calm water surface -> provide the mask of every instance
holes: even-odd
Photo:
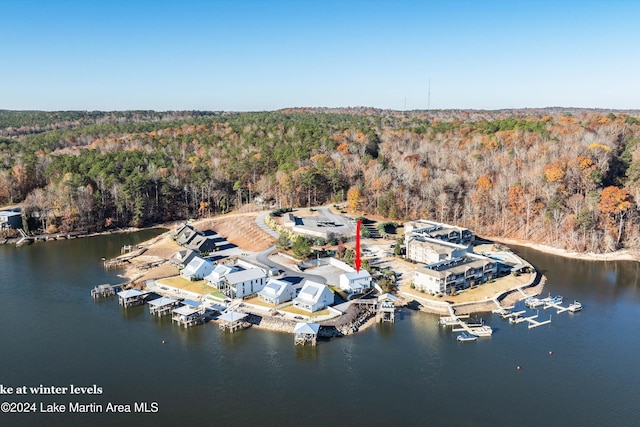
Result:
[[[116,255],[124,244],[134,244],[157,234],[158,230],[139,233],[35,244],[27,247],[0,246],[0,322],[3,340],[0,346],[0,384],[7,386],[70,385],[102,387],[103,394],[96,396],[0,396],[0,401],[54,402],[111,403],[158,402],[157,414],[0,414],[0,425],[214,425],[218,426],[337,425],[530,426],[568,426],[637,425],[639,419],[640,371],[636,362],[640,353],[640,294],[637,287],[640,264],[628,262],[595,263],[554,257],[524,248],[514,248],[548,276],[545,293],[565,295],[565,303],[577,298],[586,308],[579,314],[539,312],[543,320],[552,314],[552,324],[528,331],[524,324],[513,326],[494,316],[483,316],[495,330],[494,336],[471,343],[458,343],[452,333],[437,325],[437,316],[403,310],[397,316],[395,325],[379,325],[351,337],[321,341],[316,348],[294,347],[292,335],[250,329],[233,335],[220,332],[214,324],[183,330],[171,324],[170,320],[151,318],[145,306],[122,310],[115,299],[93,302],[89,290],[98,283],[118,283],[117,272],[103,271],[101,257]]]

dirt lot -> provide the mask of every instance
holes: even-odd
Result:
[[[252,212],[250,213],[231,214],[215,218],[197,221],[191,224],[198,230],[203,231],[212,230],[218,233],[229,242],[246,251],[262,251],[275,244],[275,240],[256,225],[255,219],[259,213]],[[163,234],[141,245],[147,248],[142,254],[130,259],[130,263],[122,275],[134,280],[138,285],[147,280],[166,278],[177,274],[177,269],[167,264],[146,270],[145,265],[168,259],[181,248],[168,234]]]
[[[251,213],[231,214],[211,219],[197,221],[193,224],[196,229],[204,231],[209,230],[213,230],[225,238],[228,242],[233,244],[244,250],[254,252],[262,251],[275,244],[275,239],[259,228],[255,222],[258,213]]]

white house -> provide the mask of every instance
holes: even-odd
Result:
[[[231,273],[242,270],[241,268],[236,266],[229,266],[221,264],[217,264],[211,273],[204,278],[210,286],[216,287],[217,289],[221,289],[224,285],[226,276]]]
[[[481,255],[471,253],[464,257],[443,261],[433,264],[416,268],[414,272],[414,281],[415,289],[433,294],[437,294],[441,295],[468,288],[472,286],[476,286],[496,278],[497,272],[497,261]]]
[[[425,237],[411,237],[406,244],[407,255],[407,259],[417,262],[427,264],[433,264],[448,259],[463,257],[468,253],[473,251],[468,246],[449,242],[433,238]]]
[[[189,280],[200,280],[211,273],[214,269],[214,265],[209,261],[202,258],[196,256],[190,261],[180,273],[181,276]]]
[[[331,291],[328,286],[307,280],[300,291],[299,295],[293,301],[294,306],[306,311],[313,312],[321,310],[334,303],[334,295]]]
[[[358,272],[350,272],[344,273],[340,275],[340,289],[350,293],[361,293],[368,289],[370,289],[372,280],[369,272],[363,269]]]
[[[295,288],[288,282],[276,279],[270,279],[262,290],[258,293],[259,299],[269,304],[278,305],[291,300],[296,296]]]
[[[251,268],[249,269],[232,272],[226,275],[225,281],[226,283],[222,290],[227,296],[234,298],[240,298],[257,293],[262,290],[266,283],[267,275],[263,269],[259,268]]]

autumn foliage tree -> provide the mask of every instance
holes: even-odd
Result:
[[[623,230],[625,216],[628,212],[632,204],[629,193],[624,189],[613,186],[610,186],[603,189],[598,206],[598,208],[603,215],[604,221],[609,227],[610,231],[614,232],[616,236],[615,243],[615,249],[619,246]]]
[[[348,189],[347,195],[347,207],[350,212],[356,212],[359,208],[361,200],[361,194],[360,190],[357,186],[353,186]]]

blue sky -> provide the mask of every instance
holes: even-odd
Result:
[[[84,0],[0,0],[0,109],[89,110],[115,110],[134,109],[179,110],[188,109],[246,111],[271,110],[290,107],[335,107],[364,106],[395,109],[458,108],[490,109],[551,106],[640,109],[640,71],[640,0],[574,1],[419,1],[209,0],[156,1]]]

